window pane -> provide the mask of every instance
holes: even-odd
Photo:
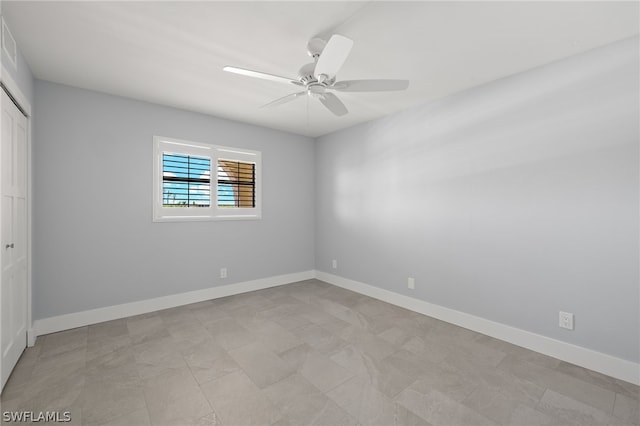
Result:
[[[162,185],[163,199],[163,207],[210,207],[210,168],[211,160],[206,157],[202,157],[169,153],[163,153],[163,181]]]
[[[218,207],[225,208],[255,208],[256,204],[255,199],[255,164],[252,163],[228,160],[218,160],[218,168],[217,177],[218,181],[217,192]]]

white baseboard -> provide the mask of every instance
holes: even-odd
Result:
[[[276,276],[249,281],[214,287],[140,301],[111,306],[36,320],[33,325],[35,332],[33,337],[42,335],[103,322],[151,312],[233,295],[282,285],[314,278],[314,270]]]
[[[29,347],[33,347],[35,344],[37,336],[34,328],[29,328],[27,331],[27,346]]]
[[[640,386],[640,364],[534,333],[492,321],[469,314],[389,291],[363,283],[320,271],[315,271],[315,278],[337,286],[441,320],[529,349],[564,361],[590,369],[615,378],[635,384]]]

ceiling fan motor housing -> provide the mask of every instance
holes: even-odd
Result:
[[[306,86],[313,84],[319,84],[326,87],[329,86],[335,82],[335,77],[331,78],[327,78],[319,82],[315,75],[316,62],[303,65],[298,72],[298,80]]]
[[[315,62],[313,63],[307,63],[301,67],[298,73],[298,80],[305,85],[312,83],[317,81],[314,75],[315,66]]]

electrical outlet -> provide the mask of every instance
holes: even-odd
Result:
[[[408,280],[408,288],[411,289],[415,289],[415,279],[413,277],[409,277]]]
[[[220,269],[220,278],[227,278],[227,268],[224,268],[224,267]]]
[[[334,259],[332,261],[332,267],[333,269],[337,269],[338,265],[337,266],[337,261],[338,260]]]
[[[561,311],[559,313],[559,327],[564,328],[571,330],[575,329],[574,328],[574,314]]]

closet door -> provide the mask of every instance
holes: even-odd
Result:
[[[0,215],[0,264],[1,268],[0,285],[0,356],[0,389],[4,386],[12,370],[26,346],[27,340],[27,175],[27,119],[19,110],[2,88],[0,89],[2,100],[2,109],[0,143],[0,176],[1,182]]]

